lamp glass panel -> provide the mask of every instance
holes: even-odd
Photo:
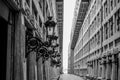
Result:
[[[52,40],[52,45],[55,46],[57,42],[57,40]]]
[[[52,27],[48,27],[48,35],[53,35],[53,28]]]

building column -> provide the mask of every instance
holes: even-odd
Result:
[[[95,66],[96,68],[95,64],[95,60],[93,60],[93,77],[95,77]]]
[[[98,76],[99,72],[98,74],[99,71],[99,60],[97,58],[97,62],[95,63],[97,63],[97,67],[96,72],[97,78],[99,75]]]
[[[118,53],[118,80],[120,80],[120,53]]]
[[[15,49],[14,58],[14,62],[13,60],[14,64],[14,80],[23,80],[23,65],[25,50],[25,31],[24,33],[25,29],[25,28],[22,24],[22,13],[20,12],[16,14],[16,16],[15,21],[16,19],[15,26],[15,47],[14,51]]]
[[[90,76],[94,75],[93,74],[93,61],[90,61],[91,66],[90,69]]]
[[[107,60],[106,69],[106,80],[111,80],[111,68],[110,64],[111,64],[109,60],[109,57],[107,55],[107,59],[106,62]]]
[[[97,72],[99,78],[100,76],[100,68],[101,62],[99,58],[98,60],[98,71]]]
[[[98,61],[96,58],[95,63],[95,77],[97,77],[98,67],[98,63],[97,65]]]
[[[38,80],[43,80],[42,77],[42,58],[39,58],[37,62],[37,76]]]
[[[11,74],[9,73],[12,73],[12,67],[11,69],[12,63],[11,65],[12,59],[11,61],[12,57],[11,55],[14,54],[10,52],[12,51],[11,48],[12,50],[11,45],[12,45],[11,42],[12,42],[11,35],[12,35],[11,32],[12,31],[11,28],[12,27],[14,26],[8,25],[8,37],[7,44],[8,42],[7,47],[8,47],[7,50],[7,63],[6,76],[6,80],[10,80]]]
[[[112,58],[112,69],[111,80],[117,80],[117,65],[115,57],[116,53],[115,56],[113,53]]]
[[[25,34],[26,27],[24,25],[24,16],[25,15],[21,14],[21,26],[20,27],[21,31],[20,34],[21,32],[20,41],[20,45],[21,49],[20,47],[21,54],[21,58],[20,56],[21,62],[21,79],[23,80],[24,76],[24,74],[27,74],[25,72],[27,71],[24,71],[24,64],[26,64],[25,55],[25,43],[26,45],[25,40],[25,36],[26,32]]]
[[[35,80],[35,71],[36,59],[36,53],[34,52],[30,52],[28,56],[28,80]]]
[[[106,75],[105,70],[106,72],[105,66],[105,62],[104,64],[105,59],[103,57],[102,59],[102,80],[105,80],[105,73]]]

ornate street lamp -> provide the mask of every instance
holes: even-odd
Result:
[[[56,24],[52,19],[52,17],[48,17],[48,21],[46,21],[45,25],[47,33],[47,37],[46,35],[48,42],[49,40],[50,46],[49,47],[53,49],[50,51],[51,56],[50,54],[51,61],[51,65],[53,65],[57,64],[57,60],[58,61],[56,57],[57,57],[55,53],[55,48],[59,46],[59,44],[57,42],[58,36],[55,35],[55,28]]]
[[[32,31],[28,32],[27,31],[26,38],[26,58],[28,56],[30,52],[35,51],[36,53],[36,60],[38,61],[41,56],[42,58],[43,63],[44,67],[43,65],[44,74],[44,78],[46,78],[45,75],[45,63],[44,62],[50,58],[50,60],[51,60],[53,65],[57,65],[57,66],[61,65],[60,62],[61,64],[60,60],[58,61],[56,57],[57,57],[55,54],[55,48],[59,46],[59,44],[57,44],[57,39],[59,38],[55,35],[55,31],[56,21],[55,23],[52,19],[52,17],[48,17],[48,20],[44,23],[46,28],[46,39],[48,39],[44,42],[40,39],[38,37],[34,37],[33,34],[33,32]]]
[[[55,53],[54,49],[60,45],[56,43],[58,42],[57,41],[58,37],[55,35],[55,31],[53,30],[55,30],[56,22],[55,23],[52,19],[52,17],[48,17],[48,19],[45,23],[46,30],[47,36],[46,34],[47,39],[48,40],[44,42],[39,39],[38,37],[34,37],[32,34],[32,30],[30,33],[28,29],[28,31],[26,35],[27,35],[26,38],[26,48],[27,46],[26,54],[26,58],[28,56],[30,52],[35,51],[36,53],[36,59],[37,57],[36,61],[37,60],[41,57],[44,59],[42,60],[46,60],[51,57],[51,58],[54,57],[54,58],[57,57],[53,54]]]

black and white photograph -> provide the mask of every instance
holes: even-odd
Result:
[[[1,75],[0,76],[1,80],[120,80],[120,0],[0,0],[0,28],[1,26],[0,33],[0,61],[1,61],[0,68]]]

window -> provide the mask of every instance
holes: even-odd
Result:
[[[116,39],[115,42],[115,46],[116,46],[120,45],[120,37]]]
[[[109,49],[112,49],[113,45],[113,42],[109,43]]]
[[[96,47],[97,39],[97,35],[95,33],[94,40],[94,45],[95,43],[94,47]]]
[[[106,51],[108,49],[108,45],[105,45],[104,47],[104,51]]]
[[[108,24],[107,22],[104,26],[104,40],[108,39]]]
[[[116,12],[115,17],[115,26],[116,30],[114,31],[120,31],[120,11],[119,13],[120,10]]]
[[[103,27],[101,27],[100,31],[101,29],[101,42],[103,42]]]
[[[112,12],[113,8],[113,0],[110,0],[110,9]]]
[[[29,7],[30,5],[30,0],[26,0],[26,1],[28,5]]]
[[[97,37],[97,43],[99,46],[100,42],[100,32],[98,30]]]
[[[39,20],[39,26],[42,27],[42,23],[40,17]]]
[[[101,52],[103,52],[103,46],[101,49]]]
[[[98,12],[97,20],[97,24],[99,27],[100,23],[100,14]]]
[[[94,35],[93,40],[93,48],[95,48],[95,44],[97,43],[95,43],[96,39]]]
[[[110,26],[108,27],[110,27],[109,30],[110,30],[109,33],[111,37],[113,34],[113,16],[109,21]]]
[[[107,11],[108,13],[107,4],[107,0],[104,4],[104,20],[107,16],[108,14]]]

